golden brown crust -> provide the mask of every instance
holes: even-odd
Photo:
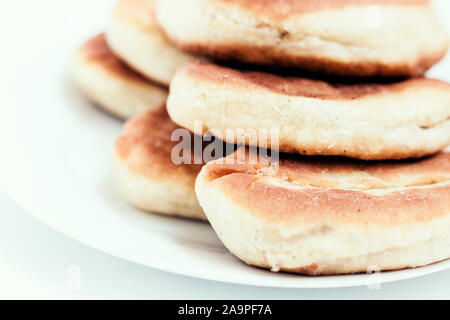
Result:
[[[289,182],[299,186],[307,186],[322,188],[340,188],[343,184],[356,186],[362,190],[402,187],[423,186],[441,182],[450,179],[450,153],[442,152],[436,155],[420,159],[412,159],[400,161],[363,161],[337,157],[312,157],[283,154],[280,163],[272,177],[288,178]],[[248,161],[248,154],[237,153],[233,156],[239,161],[231,164],[212,162],[208,166],[210,172],[219,177],[233,173],[244,173],[252,175],[256,175],[261,172],[266,172],[270,168],[270,164],[259,161],[255,163]]]
[[[292,15],[306,13],[323,10],[341,9],[350,6],[390,5],[401,6],[408,6],[412,5],[421,6],[428,6],[431,0],[317,0],[237,0],[219,0],[219,1],[233,5],[235,5],[259,14],[269,15],[273,17],[281,18],[285,18]]]
[[[309,265],[304,267],[294,268],[281,268],[276,272],[282,272],[286,273],[299,274],[307,276],[311,276],[324,275],[317,272],[318,267],[320,266],[316,263],[313,263]],[[262,269],[266,269],[271,270],[273,267],[267,264],[263,265],[264,264],[256,264],[250,261],[246,261],[245,258],[239,258],[245,263],[250,266]],[[366,270],[360,270],[362,271],[360,271],[354,273],[366,272]],[[233,255],[238,256],[234,252],[230,251]]]
[[[320,270],[320,266],[316,263],[313,263],[305,267],[293,268],[285,268],[281,267],[277,272],[281,272],[295,274],[299,274],[307,276],[316,276],[335,275],[337,271],[328,270],[324,271]],[[413,268],[422,267],[422,265],[415,265],[405,264],[400,266],[392,267],[384,267],[382,270],[383,272],[396,271]],[[346,271],[345,274],[353,274],[366,273],[371,269],[366,266],[349,271]],[[243,260],[245,263],[251,266],[264,269],[271,269],[272,267],[268,265],[255,265],[254,263]],[[446,259],[434,262],[435,263],[446,260]]]
[[[196,43],[181,42],[166,34],[171,39],[172,43],[182,50],[194,55],[206,57],[224,61],[236,61],[246,63],[253,65],[270,66],[275,66],[285,68],[292,68],[302,71],[315,72],[327,75],[358,78],[378,76],[388,77],[423,76],[428,69],[443,58],[447,52],[447,47],[438,52],[423,57],[415,63],[386,64],[380,61],[371,61],[355,62],[342,61],[335,59],[316,56],[299,56],[289,55],[284,52],[280,52],[271,47],[262,47],[244,46],[236,44],[223,45],[219,44],[211,45]]]
[[[123,135],[116,140],[116,152],[120,159],[126,162],[128,169],[134,173],[152,179],[161,179],[161,180],[174,178],[179,179],[188,179],[193,186],[196,178],[203,165],[191,164],[184,164],[178,165],[173,162],[171,157],[172,149],[179,143],[175,141],[171,141],[171,136],[174,130],[179,129],[177,125],[171,121],[164,105],[157,109],[149,111],[136,118],[130,120],[126,123]]]
[[[281,159],[278,168],[275,172],[262,162],[250,165],[248,153],[237,152],[232,156],[236,163],[227,165],[216,161],[205,165],[205,177],[238,205],[242,206],[252,214],[268,221],[276,221],[287,224],[292,223],[319,221],[333,221],[397,225],[403,223],[418,223],[447,215],[450,202],[450,153],[443,153],[424,159],[399,162],[366,162],[337,158],[308,158],[299,156]]]
[[[419,78],[410,79],[403,81],[384,84],[365,83],[363,84],[335,84],[323,81],[296,77],[283,77],[268,73],[258,72],[244,72],[210,63],[197,61],[184,66],[182,72],[191,77],[208,81],[223,83],[229,83],[241,87],[260,88],[280,94],[292,96],[299,96],[323,99],[354,99],[380,93],[393,92],[403,90],[408,88],[428,86],[439,87],[445,90],[450,90],[450,85],[445,82],[433,79]]]
[[[406,145],[402,146],[398,146],[396,150],[381,150],[378,152],[367,153],[355,150],[357,148],[346,148],[336,149],[337,151],[322,149],[319,147],[302,147],[294,144],[284,143],[286,144],[280,143],[278,147],[282,152],[306,155],[311,156],[343,156],[356,159],[373,161],[414,159],[422,158],[434,154],[448,146],[448,142],[446,145],[442,145],[438,148],[419,147],[415,150]],[[442,123],[449,121],[447,120],[443,120],[429,126],[431,127],[436,126]],[[428,130],[425,125],[421,130]],[[258,145],[252,145],[256,147]]]

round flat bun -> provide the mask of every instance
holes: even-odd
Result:
[[[332,84],[317,80],[277,76],[272,74],[255,72],[243,72],[208,63],[194,62],[182,67],[173,79],[167,104],[169,113],[173,121],[197,134],[202,134],[208,131],[229,143],[243,142],[240,138],[244,137],[246,144],[271,147],[280,151],[311,155],[335,155],[370,160],[397,159],[419,157],[437,152],[450,144],[450,85],[441,81],[422,78],[416,78],[388,84]],[[269,137],[274,135],[277,139],[265,139],[265,133]]]
[[[311,275],[344,274],[418,267],[450,258],[450,153],[441,153],[425,159],[394,162],[364,162],[345,158],[327,157],[318,158],[295,155],[282,155],[277,170],[262,161],[248,161],[250,153],[239,149],[236,154],[229,157],[230,164],[214,161],[205,165],[198,177],[196,184],[197,196],[211,224],[226,247],[236,256],[248,264],[277,271],[283,271]]]
[[[168,86],[176,70],[182,65],[194,59],[191,55],[184,53],[175,47],[166,40],[165,36],[161,33],[154,17],[154,7],[156,0],[119,0],[114,8],[111,23],[106,34],[108,43],[112,50],[124,61],[130,66],[147,77],[167,86]]]
[[[334,75],[358,77],[377,76],[404,76],[421,75],[444,56],[448,46],[448,38],[428,0],[327,0],[321,1],[309,0],[165,0],[158,2],[156,11],[158,22],[169,38],[179,47],[194,54],[225,60],[235,60],[240,62],[291,68],[297,68]],[[411,26],[412,20],[417,27]]]
[[[75,52],[71,70],[72,78],[81,91],[99,106],[109,112],[121,118],[128,118],[149,109],[156,108],[165,103],[168,93],[167,89],[144,78],[130,69],[117,58],[108,47],[103,33],[89,40],[80,48]]]
[[[195,180],[202,167],[202,164],[182,164],[178,165],[173,162],[171,157],[172,151],[177,142],[171,141],[172,132],[180,127],[170,121],[164,105],[156,109],[148,111],[136,118],[130,120],[126,123],[123,135],[117,139],[115,146],[115,173],[119,187],[124,196],[135,206],[146,211],[197,219],[206,220],[206,217],[200,207],[194,191]]]

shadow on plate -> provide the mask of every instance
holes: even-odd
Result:
[[[223,254],[228,252],[222,244],[209,224],[205,222],[196,221],[183,218],[168,216],[146,212],[135,208],[124,199],[117,188],[112,173],[111,176],[105,177],[99,185],[98,193],[111,208],[111,214],[120,215],[126,223],[145,230],[145,232],[158,233],[168,238],[169,241],[174,241],[182,245],[199,250]]]

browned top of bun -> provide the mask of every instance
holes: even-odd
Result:
[[[217,161],[208,163],[205,167],[203,175],[211,185],[218,188],[237,205],[242,207],[261,218],[289,223],[304,221],[332,219],[336,221],[363,223],[415,223],[450,214],[450,153],[443,152],[431,157],[416,160],[375,162],[368,162],[332,157],[307,157],[282,155],[278,167],[271,167],[258,157],[256,161],[249,161],[251,153],[239,151],[229,157],[231,164],[224,164]]]
[[[116,153],[120,160],[124,161],[129,169],[135,173],[153,179],[161,179],[172,178],[188,180],[193,185],[196,177],[203,165],[198,164],[175,164],[172,160],[172,150],[179,142],[175,141],[171,141],[172,131],[181,128],[172,122],[167,113],[165,105],[159,108],[143,113],[142,115],[128,121],[125,126],[123,135],[117,139],[115,145]]]
[[[332,100],[343,99],[355,99],[372,95],[426,87],[438,87],[444,90],[450,90],[450,85],[442,81],[432,79],[420,78],[414,78],[398,82],[377,84],[378,83],[347,84],[331,83],[319,80],[288,76],[281,76],[269,73],[261,72],[246,72],[206,62],[195,61],[186,65],[180,71],[188,76],[203,80],[242,88],[259,89],[290,96],[301,96],[311,98],[315,98]]]

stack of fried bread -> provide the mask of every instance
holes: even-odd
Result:
[[[347,0],[331,1],[303,0],[119,0],[114,8],[111,23],[106,33],[94,37],[79,48],[74,57],[72,72],[75,83],[98,106],[119,117],[127,119],[123,135],[116,140],[114,158],[118,184],[124,196],[135,206],[145,211],[208,221],[228,250],[247,264],[272,270],[312,275],[359,273],[369,270],[394,270],[422,266],[450,258],[450,152],[444,151],[450,144],[450,83],[425,77],[425,72],[445,56],[450,41],[428,0]]]

